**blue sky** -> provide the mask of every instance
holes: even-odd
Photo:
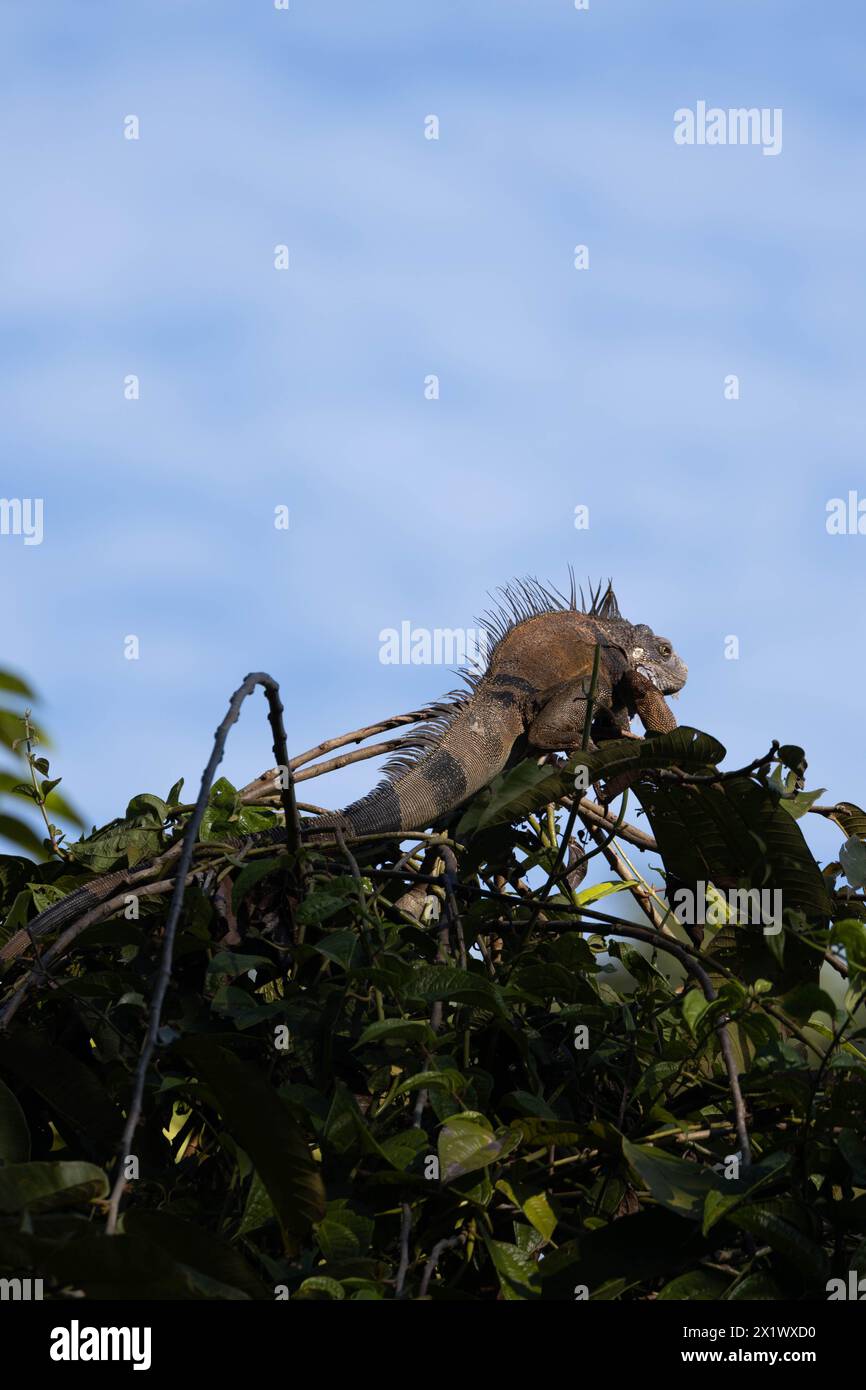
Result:
[[[671,637],[691,668],[677,717],[718,736],[738,763],[763,752],[772,737],[806,746],[811,784],[862,804],[864,536],[826,534],[826,501],[866,487],[862,374],[866,304],[863,269],[866,22],[854,2],[592,0],[587,13],[565,0],[462,0],[446,3],[293,0],[287,13],[265,0],[153,0],[134,6],[91,0],[86,6],[7,4],[0,20],[3,313],[0,334],[1,496],[45,498],[44,543],[0,535],[1,662],[35,682],[67,792],[97,824],[121,812],[131,794],[197,781],[229,694],[249,669],[268,669],[282,684],[291,749],[430,700],[455,685],[448,668],[381,664],[378,633],[405,620],[426,628],[470,626],[494,587],[528,572],[562,585],[571,564],[580,576],[613,577],[624,614]],[[783,150],[675,145],[673,113],[697,103],[783,109]],[[263,702],[256,698],[231,738],[224,772],[243,783],[272,762]],[[372,784],[372,763],[308,785],[310,798],[340,805]],[[809,836],[825,858],[838,838],[820,823]],[[573,269],[575,244],[589,246],[590,269]],[[123,399],[127,374],[140,376],[140,400]],[[289,246],[290,270],[274,270],[275,245]],[[575,505],[590,507],[589,530],[574,529]],[[124,660],[126,635],[140,638],[140,660]],[[440,399],[424,399],[427,374],[440,376]],[[740,399],[724,399],[724,378],[739,375]],[[291,508],[288,532],[273,527],[277,505]],[[139,117],[140,139],[123,139],[127,115]],[[423,138],[428,114],[440,119],[439,141]],[[739,660],[723,656],[729,634],[739,637]]]

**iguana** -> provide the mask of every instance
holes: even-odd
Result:
[[[680,691],[688,672],[669,640],[658,636],[645,624],[634,625],[622,618],[611,586],[592,592],[590,605],[578,607],[573,578],[568,598],[530,579],[500,591],[505,603],[482,621],[493,643],[483,675],[464,674],[468,687],[435,706],[433,720],[404,739],[404,747],[385,765],[385,779],[368,794],[342,810],[303,821],[303,834],[313,841],[332,837],[335,827],[347,836],[399,830],[419,830],[439,822],[502,771],[515,749],[568,752],[581,748],[596,648],[600,655],[592,704],[592,729],[597,737],[628,733],[630,718],[637,714],[648,732],[667,732],[677,724],[663,696]],[[94,880],[43,911],[0,950],[0,960],[17,956],[33,938],[58,927],[104,901],[149,867],[138,865],[135,870],[120,869]],[[260,845],[285,841],[285,830],[280,826],[243,839],[238,843]]]

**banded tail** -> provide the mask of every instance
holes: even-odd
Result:
[[[525,682],[511,675],[487,676],[481,679],[473,692],[441,706],[438,718],[406,739],[406,751],[398,753],[386,766],[386,778],[371,792],[338,812],[303,823],[305,836],[336,825],[352,834],[365,835],[398,830],[419,830],[429,826],[477,792],[504,768],[515,742],[525,728]]]

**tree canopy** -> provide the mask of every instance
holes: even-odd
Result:
[[[174,939],[166,948],[171,896],[145,866],[177,848],[194,813],[182,787],[135,796],[118,819],[70,844],[53,822],[76,823],[15,701],[32,698],[24,682],[5,676],[0,731],[11,767],[0,775],[0,831],[18,852],[0,856],[0,954],[40,910],[112,868],[141,870],[126,892],[0,962],[0,1276],[41,1276],[48,1296],[183,1299],[827,1299],[830,1279],[866,1273],[866,902],[866,815],[853,803],[826,805],[804,785],[804,750],[776,744],[746,768],[723,772],[724,746],[690,727],[642,740],[616,739],[567,759],[518,761],[444,825],[424,834],[335,841],[292,852],[237,843],[273,821],[284,799],[267,777],[239,791],[222,778],[210,785]],[[839,826],[839,859],[819,866],[801,829],[810,814]],[[138,1078],[142,1101],[128,1152],[120,1142]],[[154,1011],[160,971],[169,971],[164,999]],[[155,1048],[141,1060],[149,1025]]]

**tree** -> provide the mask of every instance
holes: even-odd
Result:
[[[435,833],[333,843],[290,853],[238,847],[237,837],[270,823],[286,796],[267,775],[242,790],[204,779],[194,864],[174,930],[165,881],[195,812],[176,783],[167,796],[138,795],[121,818],[41,863],[19,854],[0,857],[0,909],[6,946],[41,906],[118,864],[140,869],[134,889],[6,960],[0,994],[0,1275],[39,1275],[52,1296],[304,1299],[827,1299],[830,1280],[866,1273],[866,1055],[861,1000],[866,983],[865,814],[850,802],[823,808],[803,786],[803,750],[777,744],[743,770],[719,772],[726,750],[709,735],[683,728],[645,740],[617,739],[563,761],[517,763]],[[805,814],[828,816],[845,836],[838,862],[819,868],[800,829]],[[647,831],[598,797],[625,788],[646,815]],[[661,862],[657,881],[630,865],[637,850]],[[584,881],[592,857],[612,870],[603,884]],[[322,759],[294,772],[298,783],[326,765]],[[364,731],[370,736],[407,721],[404,715]],[[135,1134],[127,1149],[120,1136],[131,1113]],[[156,1048],[141,1053],[150,1021]],[[357,742],[357,730],[321,752]],[[141,1112],[129,1103],[140,1080]]]

